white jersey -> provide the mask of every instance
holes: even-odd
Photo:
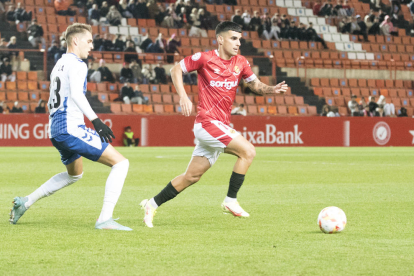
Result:
[[[49,137],[53,138],[61,134],[71,134],[75,132],[79,125],[84,125],[84,113],[90,118],[89,116],[96,116],[92,110],[84,95],[86,93],[87,79],[87,65],[73,53],[66,54],[63,54],[62,58],[58,60],[53,69],[50,76],[50,95],[48,103],[49,111]],[[87,107],[83,106],[86,100]]]

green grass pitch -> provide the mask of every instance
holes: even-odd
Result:
[[[223,154],[212,168],[202,177],[201,181],[158,209],[153,229],[146,228],[142,222],[143,212],[139,208],[140,201],[155,195],[175,176],[185,171],[193,148],[118,148],[130,161],[130,170],[114,215],[120,218],[119,222],[135,230],[131,232],[97,231],[93,228],[102,206],[105,182],[111,169],[84,159],[84,176],[82,180],[33,205],[16,225],[9,225],[8,218],[12,200],[15,196],[26,196],[55,174],[64,171],[56,149],[51,148],[0,148],[0,207],[1,212],[0,233],[0,275],[403,275],[413,275],[414,267],[414,172],[414,150],[410,148],[257,148],[257,156],[239,193],[239,202],[252,217],[245,220],[221,213],[220,205],[226,194],[235,157]],[[347,216],[348,224],[342,233],[332,235],[324,234],[318,228],[317,217],[322,208],[333,205],[342,208]]]

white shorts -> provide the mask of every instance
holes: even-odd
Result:
[[[219,156],[224,150],[231,141],[240,134],[236,131],[228,126],[219,121],[216,120],[199,123],[194,124],[194,134],[197,140],[197,143],[192,155],[193,156],[203,156],[207,158],[211,166],[216,162]]]

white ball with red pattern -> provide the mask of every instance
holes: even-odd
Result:
[[[322,232],[329,234],[335,233],[343,231],[346,225],[347,221],[345,213],[339,208],[334,206],[330,206],[323,209],[320,213],[318,217],[318,224]]]

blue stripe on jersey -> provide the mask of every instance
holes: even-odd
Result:
[[[51,137],[55,137],[60,134],[67,133],[67,103],[68,97],[65,97],[64,104],[63,102],[64,109],[63,111],[59,109],[52,115],[51,116],[51,127],[50,125],[51,131]]]
[[[87,77],[86,77],[84,82],[83,93],[85,95],[87,91]]]

